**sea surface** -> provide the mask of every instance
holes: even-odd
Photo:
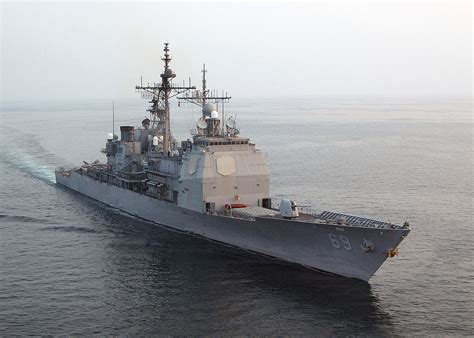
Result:
[[[473,124],[471,99],[387,99],[321,98],[236,99],[224,110],[235,116],[242,136],[249,136],[265,154],[271,174],[272,193],[275,198],[291,198],[301,205],[311,205],[317,210],[331,210],[398,223],[408,220],[413,230],[400,246],[400,256],[388,260],[368,283],[327,275],[170,230],[132,217],[54,184],[54,168],[105,158],[100,152],[112,127],[112,100],[2,102],[0,125],[0,335],[143,335],[162,334],[185,335],[367,335],[375,336],[450,335],[474,335]],[[115,131],[122,125],[139,125],[145,114],[147,102],[139,98],[115,100]],[[200,113],[187,105],[173,106],[172,127],[178,139],[187,139]]]

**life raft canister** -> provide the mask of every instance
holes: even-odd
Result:
[[[245,204],[231,204],[231,208],[235,209],[236,208],[245,208],[249,206]]]

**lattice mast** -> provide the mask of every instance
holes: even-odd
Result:
[[[200,120],[207,121],[211,116],[214,110],[215,110],[217,114],[218,109],[218,104],[221,103],[221,129],[222,127],[221,135],[224,135],[224,104],[232,98],[225,93],[223,93],[222,96],[215,95],[218,91],[213,91],[210,95],[210,92],[207,88],[206,81],[206,75],[207,71],[204,63],[203,65],[202,74],[202,87],[201,91],[197,90],[193,91],[189,96],[187,92],[184,96],[178,97],[178,100],[183,100],[189,102],[198,106],[202,108],[202,116]],[[200,129],[204,130],[205,135],[210,136],[216,136],[215,121],[214,119],[211,119],[212,123],[205,123],[206,127]],[[216,103],[217,107],[213,105]],[[209,101],[214,103],[208,103]]]
[[[195,89],[195,86],[174,86],[172,83],[172,79],[176,77],[175,73],[169,66],[169,64],[172,59],[169,54],[168,42],[164,43],[164,56],[161,58],[164,63],[164,70],[162,74],[160,74],[161,80],[161,84],[155,84],[152,86],[136,86],[136,90],[141,90],[152,95],[150,102],[152,105],[148,110],[152,116],[153,120],[152,128],[160,128],[163,135],[163,155],[166,156],[169,154],[171,141],[170,120],[170,112],[169,99],[175,96],[183,93],[191,89]],[[156,123],[156,119],[158,119],[159,123]]]
[[[206,102],[211,101],[215,103],[222,103],[226,102],[232,98],[225,93],[221,96],[215,95],[213,94],[209,96],[210,92],[207,88],[206,81],[206,75],[207,71],[204,63],[203,65],[202,74],[202,87],[201,91],[197,90],[193,91],[189,96],[186,92],[185,96],[178,97],[178,100],[184,100],[199,106],[203,108],[202,112],[202,116],[205,117],[206,115],[206,110],[204,109]]]

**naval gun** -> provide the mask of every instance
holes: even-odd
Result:
[[[283,199],[280,203],[280,207],[279,209],[280,213],[283,218],[294,218],[299,217],[299,213],[298,208],[295,202],[292,200]]]

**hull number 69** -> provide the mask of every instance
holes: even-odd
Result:
[[[347,236],[341,235],[337,236],[333,234],[328,234],[329,238],[334,248],[339,249],[342,247],[346,250],[349,251],[352,249],[350,242]],[[338,238],[339,236],[339,240]]]

